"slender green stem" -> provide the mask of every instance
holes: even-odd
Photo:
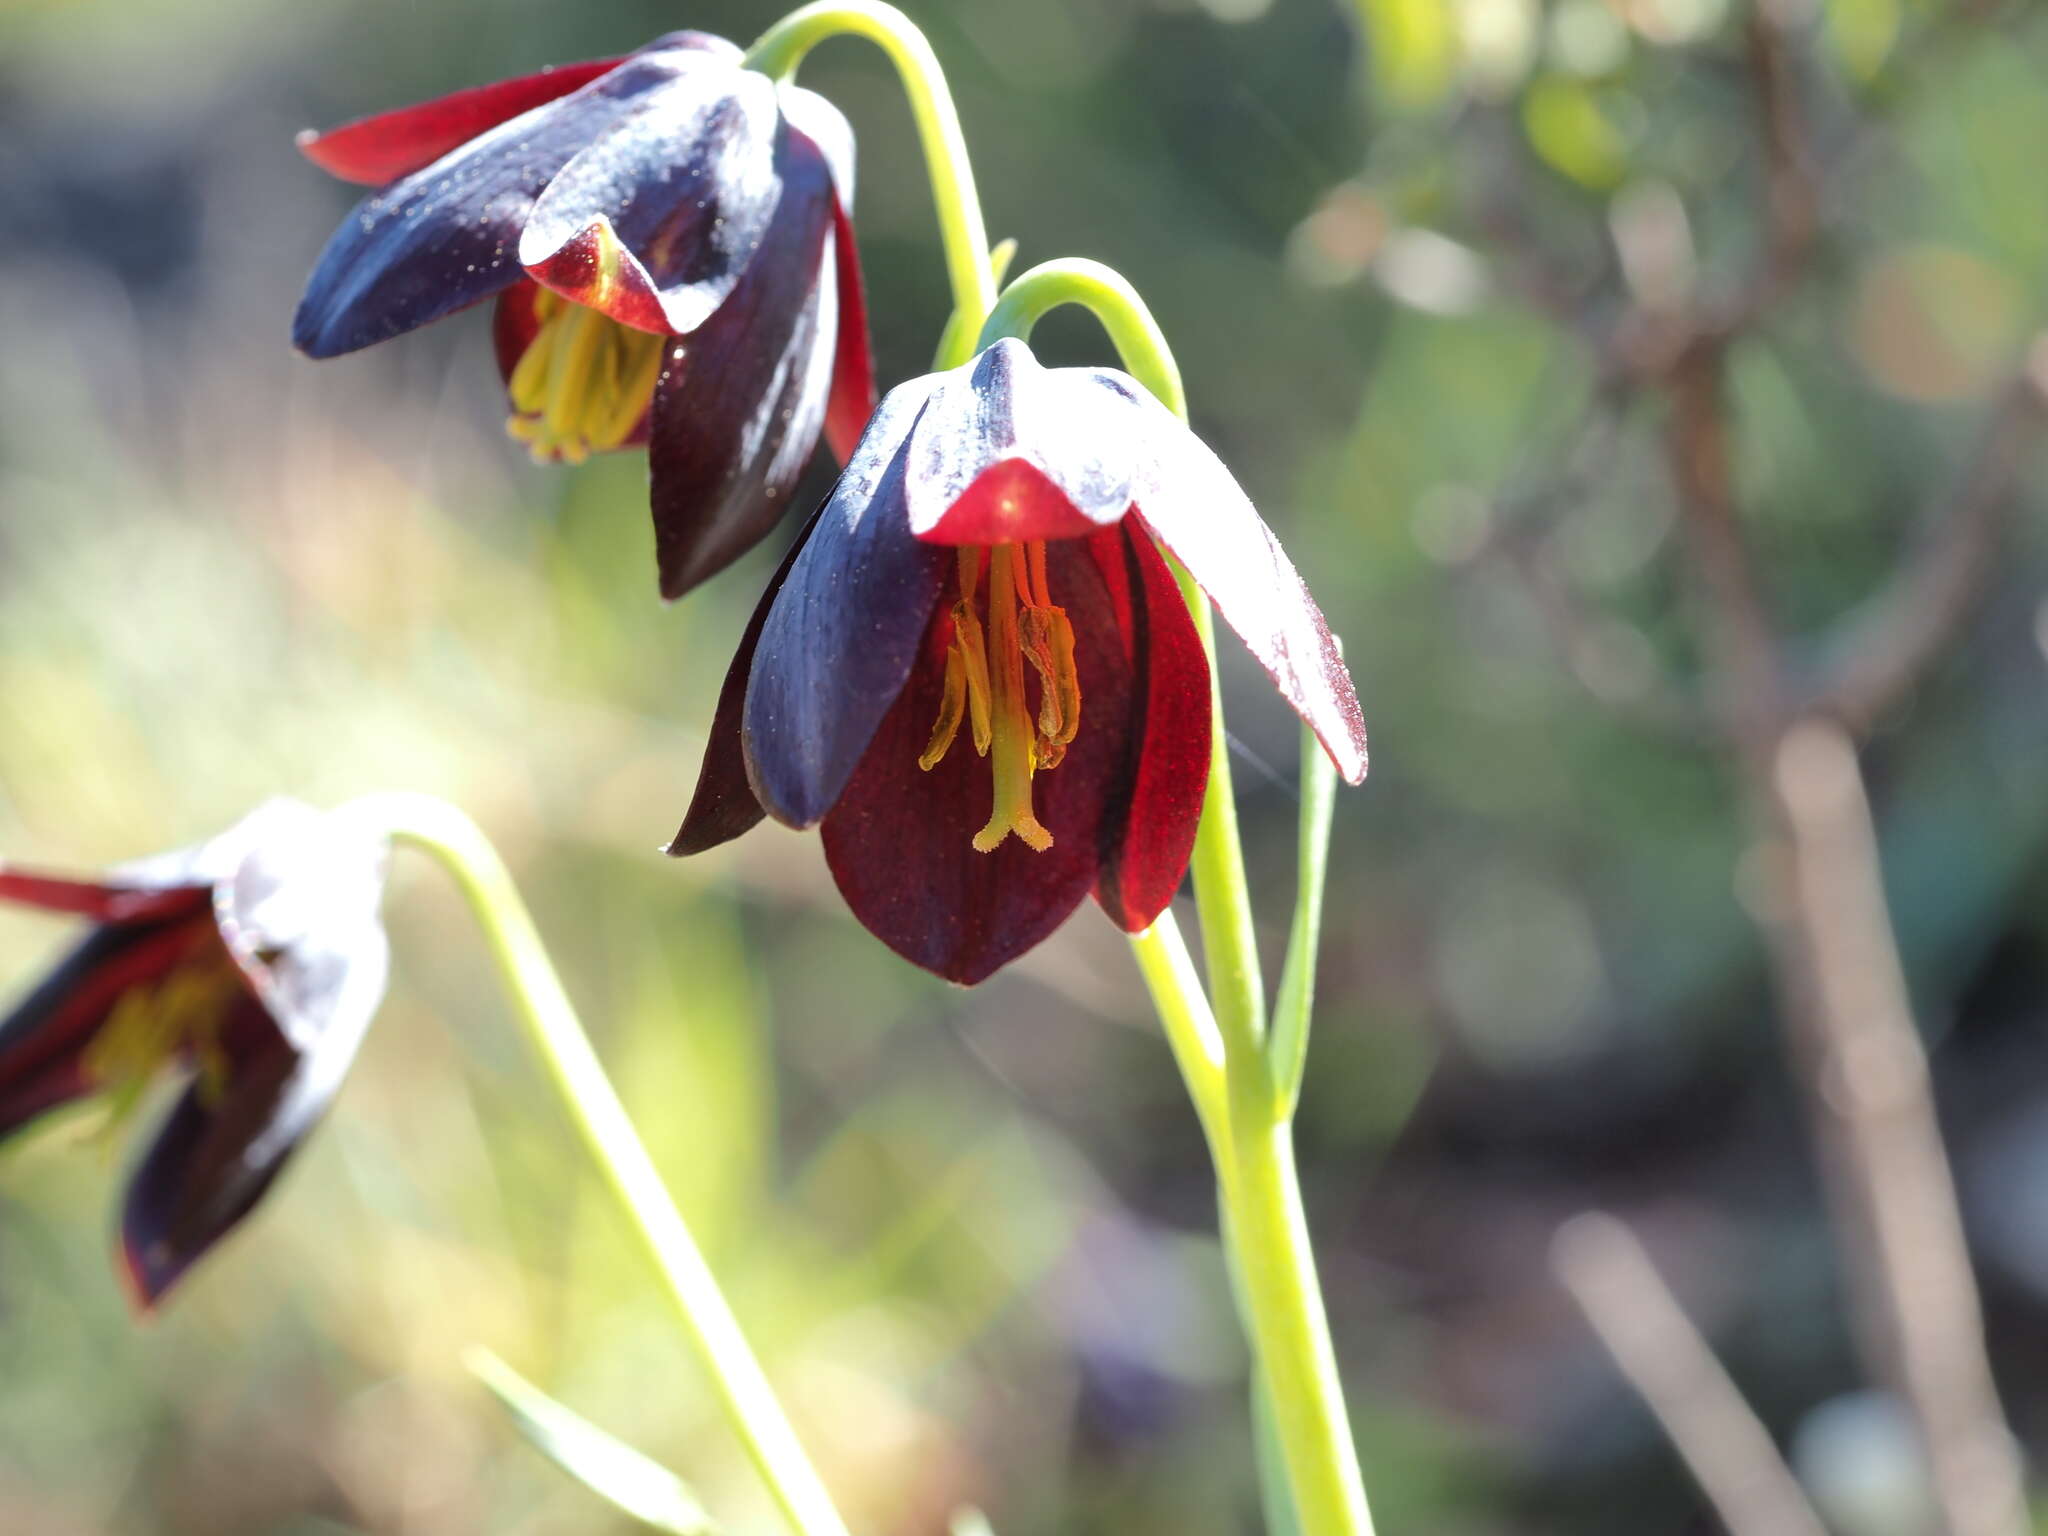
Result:
[[[1131,937],[1130,944],[1220,1171],[1230,1159],[1228,1085],[1224,1043],[1190,955],[1171,911],[1164,912],[1149,929]]]
[[[899,9],[876,0],[821,0],[791,12],[762,35],[745,56],[747,66],[782,80],[792,77],[809,51],[819,43],[839,35],[857,35],[879,45],[899,74],[925,155],[956,312],[984,316],[995,301],[996,283],[989,266],[989,244],[967,149],[954,103],[938,62],[922,32]]]
[[[1161,329],[1133,285],[1113,268],[1087,258],[1063,258],[1034,265],[1003,290],[983,326],[979,346],[985,348],[1004,336],[1028,339],[1037,322],[1051,311],[1070,304],[1087,309],[1102,326],[1130,374],[1183,419],[1188,411],[1180,372]]]
[[[1224,1241],[1231,1256],[1292,1499],[1304,1536],[1370,1536],[1373,1530],[1315,1271],[1292,1149],[1293,1086],[1277,1082],[1265,1035],[1264,996],[1231,785],[1210,604],[1183,570],[1178,573],[1210,665],[1212,684],[1212,763],[1192,861],[1214,1012],[1212,1016],[1171,916],[1131,941],[1216,1162]],[[1098,263],[1068,259],[1034,267],[1006,289],[981,332],[982,347],[1004,336],[1026,337],[1042,315],[1064,304],[1079,304],[1097,316],[1133,376],[1179,415],[1187,415],[1179,372],[1157,323],[1126,279]],[[1305,917],[1299,914],[1283,999],[1289,1006],[1284,1070],[1297,1083],[1320,898],[1320,857],[1303,890],[1315,899]]]
[[[653,1258],[738,1436],[788,1522],[802,1536],[847,1536],[844,1526],[690,1233],[583,1031],[515,884],[492,844],[463,812],[444,802],[416,794],[368,796],[347,809],[397,844],[411,845],[432,857],[453,877],[483,932],[518,1018],[535,1045],[601,1173]]]
[[[1298,1100],[1305,1067],[1337,779],[1335,765],[1306,726],[1302,732],[1298,832],[1297,893],[1290,936],[1266,1050],[1274,1088],[1283,1113],[1291,1118]]]
[[[1176,571],[1210,667],[1212,692],[1210,772],[1191,862],[1211,996],[1234,1062],[1257,1068],[1263,1078],[1264,993],[1228,756],[1228,741],[1217,672],[1213,612],[1205,595],[1176,561]]]

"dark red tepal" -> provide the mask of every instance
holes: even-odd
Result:
[[[497,357],[514,410],[510,427],[543,460],[646,444],[662,593],[675,598],[734,561],[774,526],[823,429],[843,460],[875,401],[857,254],[852,237],[853,141],[845,119],[822,97],[742,67],[736,46],[705,34],[679,31],[623,59],[563,66],[299,138],[309,159],[344,179],[384,185],[344,219],[315,267],[294,322],[294,345],[321,359],[384,341],[492,296]]]
[[[275,800],[206,844],[85,879],[55,877],[0,863],[0,900],[87,918],[90,933],[0,1024],[0,1138],[47,1111],[88,1095],[107,1095],[120,1115],[163,1070],[183,1073],[188,1084],[131,1174],[121,1228],[126,1268],[138,1305],[148,1308],[252,1208],[335,1095],[384,992],[389,947],[379,918],[385,845],[338,816]]]
[[[1181,422],[1126,375],[1106,369],[1041,369],[1024,343],[1005,339],[957,370],[908,382],[885,397],[836,487],[757,607],[723,686],[698,787],[670,853],[691,855],[730,840],[768,815],[794,827],[820,826],[833,876],[859,921],[905,958],[961,984],[980,980],[1048,935],[1090,891],[1120,927],[1140,931],[1164,910],[1188,867],[1211,755],[1210,679],[1202,647],[1160,546],[1187,568],[1354,784],[1366,774],[1366,735],[1352,683],[1320,613],[1277,541],[1220,461]]]

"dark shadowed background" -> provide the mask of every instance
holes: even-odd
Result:
[[[273,791],[324,802],[401,786],[458,800],[505,848],[638,1118],[857,1530],[923,1536],[971,1501],[1007,1536],[1244,1532],[1257,1517],[1243,1389],[1202,1144],[1119,940],[1093,910],[993,982],[963,994],[899,964],[839,910],[815,842],[771,827],[688,866],[655,853],[680,818],[727,653],[778,551],[766,548],[677,609],[656,601],[640,458],[536,470],[507,438],[481,314],[320,366],[286,345],[299,281],[353,195],[298,159],[292,132],[694,25],[749,41],[778,13],[767,4],[10,0],[0,11],[0,851],[86,865],[197,839]],[[1916,1460],[1859,1359],[1754,919],[1772,884],[1721,752],[1641,719],[1701,658],[1655,399],[1609,398],[1588,348],[1530,302],[1521,259],[1539,248],[1585,307],[1739,283],[1761,238],[1758,126],[1738,0],[925,0],[913,6],[953,78],[995,237],[1117,265],[1147,294],[1180,355],[1198,424],[1279,529],[1349,648],[1374,741],[1372,778],[1340,801],[1323,982],[1300,1140],[1333,1324],[1381,1529],[1396,1536],[1674,1536],[1719,1528],[1548,1267],[1552,1230],[1593,1205],[1624,1215],[1847,1536],[1922,1536]],[[146,1326],[127,1316],[107,1258],[126,1131],[75,1116],[0,1151],[0,1529],[44,1535],[585,1532],[609,1517],[520,1443],[458,1361],[475,1341],[689,1477],[739,1533],[776,1526],[507,1015],[468,921],[439,878],[402,863],[393,900],[397,985],[334,1115],[259,1215]],[[1990,398],[2048,317],[2048,26],[2036,7],[1898,0],[1782,3],[1825,224],[1792,289],[1726,356],[1735,477],[1768,599],[1796,635],[1818,634],[1875,590],[1972,453]],[[2016,1432],[2048,1449],[2048,489],[2031,461],[1989,571],[1924,685],[1884,713],[1866,757],[1891,901],[1984,1289],[1991,1354]],[[923,370],[950,305],[909,116],[877,53],[845,40],[805,67],[860,135],[859,231],[884,382]],[[1224,662],[1254,872],[1275,971],[1292,887],[1295,726],[1235,651]],[[69,940],[57,925],[0,912],[0,980],[11,992]],[[1088,322],[1060,315],[1039,336],[1059,361],[1106,357]]]

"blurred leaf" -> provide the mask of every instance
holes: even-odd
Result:
[[[949,1536],[996,1536],[986,1515],[980,1510],[971,1506],[955,1511],[948,1524]]]
[[[592,1425],[533,1386],[491,1352],[475,1346],[465,1352],[465,1364],[505,1408],[524,1437],[568,1475],[643,1525],[678,1536],[716,1536],[719,1530],[689,1488],[672,1472]]]
[[[1536,82],[1525,95],[1522,108],[1525,130],[1532,146],[1543,160],[1566,176],[1593,190],[1606,190],[1618,184],[1628,168],[1623,138],[1586,85],[1552,75]]]
[[[1398,108],[1415,108],[1433,104],[1444,96],[1453,80],[1457,56],[1457,36],[1446,0],[1355,0],[1367,38],[1376,88],[1383,104]]]

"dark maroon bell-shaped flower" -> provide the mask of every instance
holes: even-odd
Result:
[[[131,1175],[121,1224],[125,1267],[138,1305],[148,1308],[250,1210],[333,1098],[384,991],[388,945],[378,916],[385,849],[338,818],[294,802],[274,801],[208,843],[87,879],[55,877],[0,863],[0,899],[86,918],[94,925],[85,938],[0,1024],[0,1138],[57,1106],[91,1095],[108,1095],[117,1115],[128,1112],[159,1072],[176,1070],[188,1083]]]
[[[1365,733],[1353,687],[1322,617],[1278,543],[1223,465],[1180,421],[1122,372],[1040,368],[1024,343],[1005,339],[957,370],[908,382],[885,397],[834,490],[758,606],[723,686],[697,791],[670,853],[695,854],[737,836],[768,815],[796,828],[820,824],[831,873],[859,921],[905,958],[956,982],[975,983],[1049,934],[1089,892],[1129,932],[1147,927],[1168,904],[1188,865],[1211,757],[1210,676],[1197,635],[1160,545],[1183,562],[1353,783],[1366,773]]]
[[[852,235],[853,141],[845,119],[823,97],[742,67],[736,46],[703,33],[676,32],[625,58],[570,65],[473,89],[299,139],[312,161],[344,179],[381,186],[343,221],[316,265],[294,322],[294,345],[315,358],[343,355],[496,296],[495,346],[513,410],[509,428],[540,459],[580,460],[591,452],[646,443],[662,593],[673,599],[734,561],[774,526],[823,429],[843,461],[875,400],[857,255]]]

